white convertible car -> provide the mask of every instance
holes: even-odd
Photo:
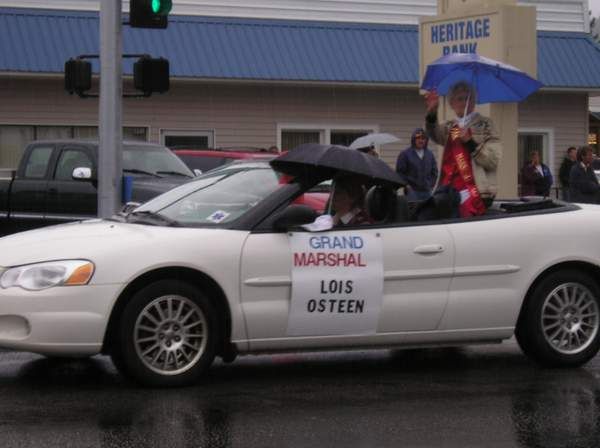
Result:
[[[486,216],[468,219],[445,218],[442,205],[433,200],[428,203],[440,216],[430,220],[416,220],[418,215],[408,213],[404,199],[375,186],[367,195],[367,208],[376,223],[312,233],[298,226],[315,220],[315,212],[305,205],[291,204],[318,181],[303,180],[282,185],[274,180],[275,172],[267,164],[249,164],[247,168],[215,171],[157,197],[126,216],[68,224],[0,238],[0,347],[54,356],[86,356],[109,353],[121,372],[144,384],[162,386],[191,384],[210,366],[216,355],[229,362],[238,354],[307,350],[453,345],[500,342],[515,335],[524,352],[545,366],[581,366],[598,352],[600,341],[600,207],[548,201],[497,201]]]

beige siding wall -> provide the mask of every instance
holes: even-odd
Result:
[[[534,95],[519,106],[519,125],[520,129],[526,128],[530,129],[551,130],[550,149],[554,164],[550,167],[556,176],[566,150],[570,146],[579,146],[587,143],[588,123],[588,108],[587,104],[588,98],[587,94],[575,93],[546,93]]]
[[[214,132],[216,146],[247,146],[268,147],[278,142],[278,128],[293,125],[319,126],[324,129],[371,128],[397,135],[401,142],[382,147],[382,158],[392,166],[400,150],[408,146],[413,128],[422,126],[424,109],[422,100],[415,89],[351,87],[322,87],[271,85],[209,84],[197,82],[173,83],[170,93],[146,99],[124,99],[124,126],[140,126],[149,128],[149,140],[159,142],[161,129],[178,130],[209,130]],[[67,95],[63,90],[62,79],[0,78],[0,124],[59,125],[97,125],[97,99],[83,99]],[[536,95],[520,105],[520,129],[549,131],[550,153],[553,159],[551,168],[556,174],[566,148],[571,145],[582,145],[587,139],[587,95],[582,93],[546,93]],[[11,154],[9,158],[17,160],[19,154]],[[0,154],[0,160],[7,159],[7,154]]]
[[[150,140],[159,142],[161,129],[180,130],[214,130],[216,146],[253,146],[268,147],[277,143],[277,125],[316,124],[330,128],[377,126],[381,132],[392,132],[402,139],[400,143],[385,146],[384,159],[393,163],[399,150],[408,144],[411,131],[421,124],[424,109],[415,89],[393,89],[346,87],[314,87],[259,85],[245,86],[237,84],[173,83],[169,93],[145,99],[124,99],[123,126],[149,126]],[[61,79],[32,80],[0,78],[0,124],[73,125],[97,125],[97,99],[82,99],[65,93]]]

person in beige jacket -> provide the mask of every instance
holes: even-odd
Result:
[[[491,119],[474,111],[476,102],[476,92],[467,82],[460,82],[451,87],[448,93],[449,105],[458,117],[442,124],[438,122],[437,112],[439,101],[439,96],[435,91],[429,92],[425,95],[427,111],[426,120],[426,130],[431,139],[442,146],[446,145],[452,129],[458,129],[460,138],[470,154],[471,164],[475,184],[486,207],[490,206],[497,192],[497,170],[502,154],[502,146],[497,132]]]

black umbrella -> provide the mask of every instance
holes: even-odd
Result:
[[[295,176],[306,176],[324,178],[333,178],[338,174],[353,174],[362,176],[371,181],[390,185],[397,188],[406,184],[405,180],[401,177],[384,162],[377,158],[368,154],[342,146],[313,144],[303,144],[269,162],[273,168],[283,173]]]

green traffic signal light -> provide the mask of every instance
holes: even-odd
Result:
[[[146,28],[167,28],[168,22],[168,16],[172,8],[172,0],[130,0],[129,3],[130,8],[129,23],[131,27]]]
[[[155,14],[162,15],[167,15],[170,11],[172,8],[172,0],[152,0],[151,5],[152,12]]]

